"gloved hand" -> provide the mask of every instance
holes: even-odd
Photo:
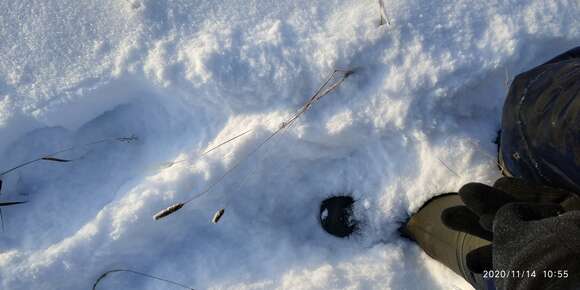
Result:
[[[492,245],[479,248],[469,253],[466,258],[469,269],[476,273],[481,273],[485,270],[526,271],[536,270],[536,278],[543,278],[543,270],[566,270],[570,265],[566,257],[578,257],[580,253],[580,210],[580,198],[575,194],[559,189],[545,186],[531,185],[522,180],[504,177],[495,182],[493,187],[478,183],[470,183],[460,188],[459,195],[466,206],[458,206],[446,209],[442,214],[442,220],[447,227],[464,232],[492,241]],[[536,279],[523,278],[495,280],[500,289],[547,289],[536,286],[548,282],[565,282],[555,280],[535,282],[532,288],[526,288],[527,284]],[[569,275],[578,275],[570,270]]]

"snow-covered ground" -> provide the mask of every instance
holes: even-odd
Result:
[[[417,246],[398,237],[395,230],[399,222],[435,194],[454,190],[469,181],[492,182],[497,176],[493,145],[508,79],[580,43],[580,1],[576,0],[438,0],[385,0],[385,11],[392,24],[379,26],[379,6],[376,0],[281,1],[121,0],[0,0],[0,170],[62,148],[104,138],[137,135],[140,142],[129,144],[110,142],[62,155],[83,158],[67,164],[39,163],[5,176],[2,200],[29,200],[28,204],[3,209],[7,229],[0,236],[0,290],[87,290],[103,271],[123,267],[175,280],[198,289],[470,289],[464,281],[423,254]],[[312,95],[335,67],[357,70],[335,92],[323,98],[291,128],[244,163],[213,190],[167,218],[155,222],[151,215],[204,189],[244,156]],[[365,226],[356,237],[341,240],[322,232],[317,220],[320,200],[338,193],[352,193]],[[127,274],[110,274],[97,289],[179,289],[164,283]],[[249,128],[253,133],[198,159],[198,153]],[[186,165],[156,171],[159,163],[190,158]],[[219,225],[210,224],[211,215],[222,206],[227,210]]]

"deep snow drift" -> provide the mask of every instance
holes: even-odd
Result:
[[[455,190],[468,181],[492,182],[498,175],[494,160],[495,148],[493,144],[508,80],[580,42],[580,3],[576,0],[448,1],[384,0],[391,26],[379,26],[378,0],[291,1],[1,0],[0,4],[0,142],[1,170],[58,149],[103,138],[135,134],[141,138],[134,144],[106,143],[65,154],[82,159],[68,164],[39,163],[6,176],[1,200],[30,200],[28,204],[4,209],[6,229],[0,236],[0,288],[10,290],[28,289],[67,290],[89,289],[100,273],[115,268],[128,268],[175,280],[199,289],[468,289],[468,285],[395,234],[397,224],[434,194]],[[164,207],[192,196],[220,176],[306,101],[335,67],[357,69],[337,91],[323,98],[292,129],[279,136],[241,166],[211,192],[163,220],[153,222],[152,215]],[[325,234],[316,221],[320,200],[337,193],[351,193],[359,201],[357,209],[366,223],[358,237],[342,240]],[[126,274],[110,274],[98,289],[172,289],[170,285]],[[249,128],[255,132],[200,159],[194,158],[200,152]],[[160,163],[192,157],[185,165],[155,170]],[[210,224],[211,215],[222,206],[227,210],[219,225]]]

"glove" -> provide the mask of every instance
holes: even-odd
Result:
[[[564,212],[560,206],[556,204],[511,203],[506,205],[498,210],[494,223],[493,260],[494,270],[515,271],[534,271],[536,277],[513,277],[509,276],[503,279],[496,278],[496,286],[501,289],[580,289],[580,259],[580,210]],[[545,271],[552,273],[561,272],[562,276],[550,277]]]
[[[518,179],[504,177],[495,182],[493,187],[478,183],[467,184],[460,189],[459,194],[466,206],[458,206],[446,209],[442,214],[443,224],[452,229],[468,233],[493,242],[492,245],[479,248],[468,253],[466,260],[468,268],[473,272],[480,273],[486,270],[533,270],[537,268],[536,276],[540,278],[546,268],[540,269],[537,265],[549,263],[558,264],[558,259],[565,259],[562,253],[574,256],[574,245],[580,247],[579,236],[570,236],[569,232],[580,232],[580,212],[574,211],[580,209],[580,198],[574,194],[564,190],[551,187],[534,185]],[[514,288],[516,284],[521,286],[533,279],[502,279],[495,284],[511,287],[499,289],[532,289],[530,288]],[[554,247],[549,254],[544,248],[549,243]],[[549,261],[539,261],[550,255],[553,259]],[[571,245],[559,239],[567,237]],[[539,243],[538,237],[542,237],[544,241]],[[566,270],[565,263],[560,270]],[[578,224],[573,223],[578,216]]]

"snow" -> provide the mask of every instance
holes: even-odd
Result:
[[[325,221],[327,219],[328,215],[328,209],[324,209],[324,210],[321,214],[321,218],[320,216],[321,221]]]
[[[495,147],[492,143],[499,125],[507,80],[580,43],[580,3],[576,0],[447,1],[385,0],[385,8],[392,25],[379,26],[378,1],[333,0],[329,1],[275,1],[35,0],[25,1],[0,0],[0,150],[3,169],[61,148],[109,137],[139,135],[139,143],[109,142],[71,152],[65,157],[83,157],[69,164],[37,163],[4,177],[3,200],[29,200],[28,204],[4,209],[6,231],[0,235],[0,289],[89,289],[102,272],[116,268],[127,268],[174,280],[199,289],[470,289],[466,282],[396,235],[397,224],[435,194],[455,190],[469,181],[491,182],[499,175],[494,162]],[[154,221],[151,216],[163,208],[191,197],[224,173],[290,116],[336,67],[356,70],[335,92],[324,97],[291,128],[246,161],[213,190],[165,219]],[[323,232],[318,223],[319,203],[327,196],[349,192],[358,200],[356,212],[365,224],[359,235],[342,241]],[[103,280],[98,289],[168,289],[172,286],[138,276],[116,273]],[[199,153],[248,129],[255,131],[203,157]],[[164,162],[185,159],[189,161],[163,170],[156,170]],[[211,224],[211,216],[222,207],[226,212],[218,224]]]

